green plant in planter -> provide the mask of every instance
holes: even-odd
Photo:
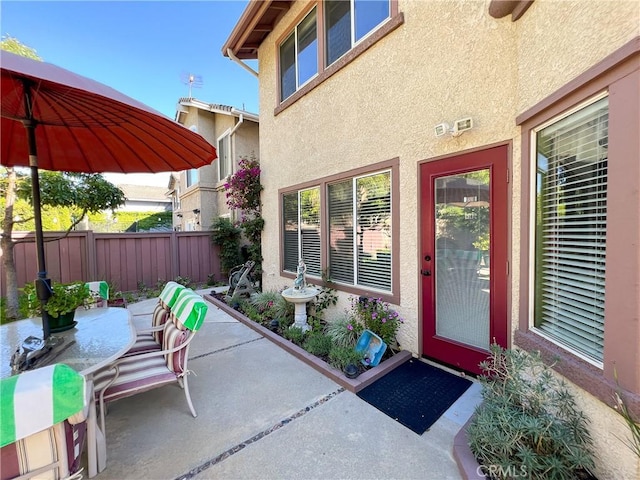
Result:
[[[44,308],[52,317],[56,318],[61,315],[75,311],[79,307],[83,305],[91,296],[88,286],[83,282],[74,282],[69,284],[55,283],[52,286],[52,295],[46,303]]]
[[[543,363],[538,354],[532,354],[518,350],[506,350],[495,344],[491,346],[491,356],[481,366],[485,375],[481,377],[483,402],[477,409],[467,431],[470,449],[481,464],[490,468],[495,478],[509,478],[517,474],[530,479],[563,479],[588,477],[587,472],[593,471],[592,441],[587,428],[587,419],[577,406],[567,386]]]
[[[84,305],[85,301],[91,299],[91,293],[88,286],[83,282],[60,283],[52,282],[52,294],[45,305],[45,309],[51,317],[57,318],[61,315],[75,311],[80,306]],[[37,297],[34,284],[30,283],[23,288],[23,293],[26,299],[26,312],[28,316],[34,316],[41,315],[41,305]]]
[[[343,347],[334,345],[329,352],[329,364],[338,370],[343,371],[347,365],[353,364],[354,365],[360,365],[363,358],[363,352],[358,352],[352,347]]]

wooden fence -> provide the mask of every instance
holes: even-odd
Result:
[[[45,232],[45,255],[48,278],[60,282],[106,280],[120,291],[135,291],[141,283],[148,287],[153,287],[159,282],[173,280],[177,277],[188,277],[194,282],[206,282],[212,273],[216,281],[223,280],[220,268],[219,247],[211,243],[210,232],[104,233],[96,233],[92,231],[76,231],[58,240],[62,232]],[[30,232],[14,232],[13,240],[28,239],[32,241],[15,245],[14,255],[19,287],[34,280],[38,273],[34,234]],[[0,295],[6,295],[5,275],[4,269],[0,262]],[[0,251],[0,261],[4,253]]]

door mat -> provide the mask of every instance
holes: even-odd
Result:
[[[368,403],[416,433],[421,435],[430,428],[433,424],[472,384],[470,380],[450,373],[416,359],[410,359],[370,385],[361,390],[357,395]]]

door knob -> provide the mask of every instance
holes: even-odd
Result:
[[[421,270],[421,274],[425,276],[431,276],[431,271],[429,270]]]

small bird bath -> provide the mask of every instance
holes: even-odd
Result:
[[[294,304],[295,308],[295,321],[291,328],[300,328],[303,332],[307,332],[312,327],[307,323],[306,304],[319,294],[320,290],[314,287],[310,287],[306,285],[305,275],[306,271],[306,266],[300,257],[297,269],[297,276],[294,282],[294,286],[284,290],[281,294],[285,300]]]

